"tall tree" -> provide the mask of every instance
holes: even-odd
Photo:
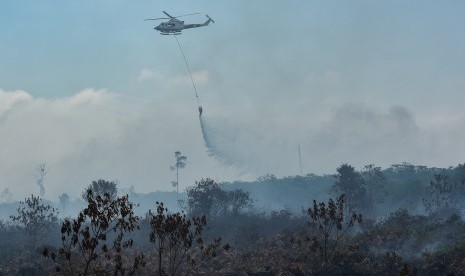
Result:
[[[63,212],[66,208],[69,203],[70,199],[69,195],[66,193],[62,193],[59,197],[59,201]]]
[[[38,167],[39,176],[37,180],[37,185],[39,186],[40,190],[40,195],[42,198],[45,194],[45,189],[44,184],[45,176],[48,172],[46,168],[46,167],[45,163],[41,163]]]
[[[375,208],[374,204],[375,200],[382,200],[381,195],[385,196],[387,193],[384,188],[385,177],[380,167],[376,167],[372,164],[366,165],[363,169],[362,174],[367,192],[367,199],[368,199],[366,207],[371,215],[375,212]]]
[[[175,186],[176,187],[177,199],[180,199],[178,198],[179,190],[179,169],[181,169],[185,167],[186,166],[187,158],[187,157],[182,155],[180,151],[177,151],[173,154],[175,154],[175,158],[176,162],[175,162],[174,166],[170,166],[171,171],[172,170],[176,170],[176,182],[172,182],[173,186]]]
[[[360,173],[357,172],[354,167],[347,164],[344,164],[337,168],[336,181],[332,188],[335,193],[340,194],[345,194],[345,204],[346,208],[349,213],[353,213],[357,207],[358,208],[363,207],[364,203],[365,194],[366,194],[365,182]]]
[[[434,174],[434,181],[431,181],[429,186],[426,188],[426,192],[425,196],[423,200],[424,205],[427,211],[431,214],[437,213],[443,208],[451,207],[454,203],[453,196],[454,190],[454,186],[448,182],[448,175],[438,174]]]

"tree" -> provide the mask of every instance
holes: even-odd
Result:
[[[124,235],[133,231],[139,228],[137,224],[139,218],[134,214],[133,205],[128,199],[127,195],[121,197],[113,198],[107,191],[102,195],[95,195],[93,189],[86,189],[87,194],[86,197],[87,207],[82,210],[76,219],[65,219],[62,224],[61,233],[62,247],[56,252],[52,251],[47,248],[43,250],[43,255],[50,258],[57,263],[57,272],[61,271],[66,274],[79,275],[86,275],[93,274],[98,272],[109,273],[108,267],[112,267],[111,269],[115,275],[127,272],[127,268],[123,260],[123,249],[131,247],[133,243],[133,239],[124,239]],[[130,272],[134,272],[139,266],[144,264],[142,255],[135,257]]]
[[[187,210],[190,216],[198,216],[205,215],[210,217],[215,216],[225,211],[225,205],[220,203],[226,202],[226,194],[219,186],[214,180],[206,178],[196,183],[194,187],[190,187],[186,189],[187,197]]]
[[[362,177],[359,173],[355,171],[355,168],[347,164],[344,164],[337,168],[336,181],[332,188],[336,193],[341,194],[345,194],[345,204],[347,209],[350,214],[358,207],[362,207],[363,205],[366,191],[364,179]]]
[[[62,210],[64,211],[69,203],[70,199],[69,195],[67,193],[63,193],[59,196],[59,200]]]
[[[172,182],[173,186],[177,187],[176,188],[177,199],[180,199],[178,198],[179,190],[179,169],[181,169],[185,167],[186,166],[187,158],[187,157],[182,155],[180,151],[176,151],[175,154],[175,158],[176,162],[175,162],[174,166],[170,166],[171,171],[172,170],[176,170],[176,182]]]
[[[238,189],[231,191],[227,192],[228,203],[229,203],[231,212],[234,214],[237,214],[243,211],[248,208],[252,207],[253,203],[253,201],[250,197],[250,193],[244,191],[240,189]]]
[[[372,215],[375,211],[375,207],[374,204],[375,200],[378,201],[382,201],[383,196],[386,196],[387,193],[384,188],[385,177],[380,167],[376,167],[372,164],[365,166],[362,174],[367,192],[368,201],[367,204],[368,209]]]
[[[35,196],[31,194],[31,198],[27,198],[23,201],[20,201],[20,205],[17,209],[18,215],[16,216],[11,215],[10,217],[14,222],[18,222],[25,229],[28,234],[33,247],[35,247],[37,239],[41,234],[43,230],[44,231],[48,229],[57,222],[58,211],[54,208],[48,204],[44,204],[42,200],[39,196]]]
[[[117,183],[113,181],[107,181],[102,179],[98,179],[100,180],[94,181],[83,191],[81,195],[84,200],[87,201],[87,198],[89,194],[89,191],[92,191],[92,195],[96,197],[99,196],[103,197],[106,193],[108,194],[111,200],[112,200],[116,199],[118,191],[117,188]]]
[[[327,205],[323,202],[318,203],[313,199],[313,207],[309,208],[307,211],[313,221],[317,227],[317,235],[313,241],[318,241],[318,249],[324,260],[325,273],[328,274],[328,264],[330,260],[336,253],[344,235],[356,223],[362,223],[362,214],[352,213],[348,220],[345,219],[346,215],[344,209],[344,200],[345,196],[343,193],[337,200],[336,202],[330,198]]]
[[[169,214],[167,208],[165,208],[162,202],[156,202],[157,209],[155,214],[150,209],[147,215],[151,228],[150,237],[150,242],[154,244],[156,250],[157,262],[158,266],[157,270],[159,275],[178,275],[178,271],[182,269],[182,265],[187,259],[187,267],[184,269],[188,271],[197,265],[198,259],[196,262],[194,251],[196,249],[200,251],[201,259],[205,260],[216,256],[216,250],[220,245],[221,239],[215,239],[214,243],[209,245],[205,245],[202,236],[203,229],[207,224],[205,216],[188,218],[184,213],[177,213]],[[229,248],[226,245],[225,249]]]
[[[434,179],[426,189],[426,194],[423,199],[423,203],[426,209],[430,214],[437,213],[444,207],[450,207],[453,203],[453,198],[454,188],[448,181],[448,176],[441,174],[435,174]]]
[[[40,196],[42,196],[42,198],[45,194],[45,188],[44,184],[45,176],[48,172],[46,169],[46,165],[47,164],[43,163],[38,166],[38,168],[39,176],[37,180],[37,184],[40,188]]]
[[[228,213],[232,213],[236,214],[245,209],[252,206],[253,201],[252,200],[249,193],[239,189],[232,191],[225,191],[221,189],[218,183],[211,179],[206,178],[198,182],[197,181],[195,186],[187,189],[187,203],[188,213],[193,216],[198,216],[205,215],[209,217],[214,217]]]
[[[458,164],[453,170],[452,181],[454,182],[454,186],[455,190],[453,194],[454,201],[458,203],[463,207],[464,203],[465,191],[465,164]]]

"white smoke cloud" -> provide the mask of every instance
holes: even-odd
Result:
[[[164,82],[165,85],[174,86],[184,86],[191,85],[191,79],[189,74],[178,75],[172,76],[168,76],[165,74],[152,69],[144,68],[139,74],[136,79],[140,82],[149,81],[155,82],[159,83]],[[192,77],[194,80],[196,85],[202,85],[207,84],[210,80],[210,74],[208,70],[200,70],[196,71],[192,71]]]
[[[151,69],[145,68],[139,74],[137,78],[138,81],[157,80],[161,80],[165,79],[165,76],[162,74],[158,72]]]
[[[188,157],[189,164],[181,173],[181,189],[204,177],[212,177],[221,181],[244,177],[253,178],[269,173],[279,176],[299,174],[298,149],[300,144],[304,173],[333,173],[338,165],[346,162],[358,167],[372,163],[384,167],[404,161],[432,166],[444,166],[455,165],[463,160],[465,130],[456,126],[465,124],[465,117],[432,119],[423,117],[418,119],[406,107],[394,106],[385,111],[359,104],[342,104],[337,108],[322,113],[300,108],[290,112],[282,112],[278,109],[256,108],[243,108],[235,111],[207,105],[202,116],[203,136],[198,120],[198,114],[191,100],[170,105],[159,101],[133,100],[102,90],[86,89],[72,96],[56,99],[34,98],[26,92],[1,92],[0,97],[10,102],[4,105],[0,123],[0,190],[7,188],[12,192],[14,199],[20,199],[36,191],[37,165],[46,162],[49,172],[45,180],[46,196],[53,199],[64,191],[75,197],[93,180],[100,178],[119,181],[123,187],[134,185],[137,191],[172,190],[170,183],[175,177],[168,168],[174,161],[174,152],[178,150]]]
[[[174,152],[179,150],[188,157],[189,164],[181,173],[180,183],[181,189],[204,177],[213,177],[225,179],[224,169],[217,167],[213,159],[208,157],[203,146],[195,109],[180,102],[174,106],[157,101],[134,100],[102,90],[86,89],[72,96],[55,99],[34,98],[25,92],[20,94],[22,100],[9,105],[7,116],[0,117],[0,190],[7,188],[12,192],[14,199],[21,199],[31,193],[39,193],[35,184],[38,175],[37,166],[41,163],[45,163],[49,171],[45,179],[46,197],[56,199],[59,194],[66,192],[75,198],[93,180],[100,178],[119,181],[123,187],[135,186],[136,191],[143,192],[172,189],[170,182],[175,178],[169,167],[174,161]],[[4,92],[11,98],[12,92]]]
[[[104,104],[108,100],[108,96],[105,90],[97,90],[97,91],[93,89],[86,89],[69,98],[69,103],[72,105],[87,104],[100,105]]]
[[[45,162],[50,169],[46,185],[51,184],[46,188],[57,191],[59,186],[74,181],[78,182],[70,185],[84,185],[76,175],[80,174],[93,173],[86,170],[85,161],[79,158],[93,147],[114,149],[118,145],[125,134],[125,126],[136,119],[132,116],[128,116],[124,113],[128,108],[115,97],[102,90],[86,89],[70,97],[51,100],[40,98],[35,99],[25,92],[19,94],[22,104],[10,107],[8,114],[0,123],[0,153],[2,165],[0,169],[0,184],[8,188],[16,195],[32,189],[36,176],[36,168],[39,163]],[[87,162],[90,166],[96,165],[95,168],[87,168],[98,172],[98,163],[111,162],[111,157],[93,155]],[[70,190],[74,192],[76,188],[62,187],[62,190]],[[71,167],[66,167],[68,161],[74,163]]]
[[[32,100],[32,96],[26,92],[21,90],[17,91],[9,92],[0,89],[0,117],[16,105],[25,102]]]

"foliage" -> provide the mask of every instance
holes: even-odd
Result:
[[[453,189],[448,206],[459,205],[465,194],[465,165],[447,168],[431,168],[402,163],[383,170],[372,165],[367,166],[358,173],[364,179],[365,196],[359,194],[356,208],[365,207],[371,216],[369,222],[365,217],[361,224],[356,221],[337,242],[337,233],[343,233],[351,217],[347,205],[325,200],[330,193],[329,188],[334,182],[334,176],[317,176],[313,175],[279,178],[269,175],[252,182],[237,182],[224,185],[213,182],[201,187],[192,187],[196,197],[190,210],[186,200],[186,213],[169,213],[163,205],[163,217],[158,217],[158,231],[162,230],[164,241],[161,272],[166,274],[217,275],[320,275],[326,273],[332,275],[465,275],[465,223],[460,216],[460,210],[448,208],[451,213],[445,214],[445,203],[441,206],[438,214],[426,215],[422,197],[432,182],[437,183],[435,175],[440,174]],[[71,246],[74,222],[79,220],[78,216],[76,220],[68,219],[71,228],[69,236],[66,232],[60,235],[60,224],[51,224],[51,231],[42,231],[37,246],[47,245],[44,252],[50,258],[41,258],[37,248],[33,248],[27,238],[25,227],[17,227],[11,222],[0,222],[0,275],[23,275],[84,274],[85,260],[79,245]],[[148,217],[137,222],[140,230],[108,232],[104,240],[97,239],[98,244],[87,274],[100,275],[124,273],[116,267],[121,266],[125,274],[130,274],[138,266],[137,274],[158,274],[158,244],[149,242],[152,226]],[[235,190],[239,190],[270,209],[235,208],[228,195]],[[76,241],[81,242],[94,236],[89,216],[82,219]],[[315,198],[310,210],[319,214],[318,219],[309,221],[309,213],[307,207],[298,215],[304,199]],[[182,233],[189,232],[195,236],[195,225],[190,215],[200,220],[202,244],[198,244],[198,237],[190,238]],[[331,218],[330,205],[334,206],[332,231],[328,231],[330,219],[325,226],[321,202],[324,206],[326,218]],[[235,246],[227,251],[222,249],[218,235]],[[3,203],[1,209],[13,214],[16,207],[13,203]],[[57,249],[52,248],[47,240],[51,237],[56,237]],[[124,233],[118,250],[114,245],[119,233]],[[208,227],[202,223],[202,214],[208,215]],[[338,215],[338,203],[347,215]],[[177,259],[180,267],[173,269],[173,259]],[[377,173],[381,173],[385,178],[378,183]],[[70,261],[66,259],[65,249],[69,249]],[[130,241],[132,246],[124,248],[123,243]],[[344,220],[338,224],[343,228],[338,230],[337,218]],[[290,208],[280,209],[288,203],[293,204]],[[327,251],[325,260],[325,237],[327,237]],[[182,252],[186,252],[183,261],[179,262]],[[370,185],[373,203],[370,208]],[[200,215],[194,216],[191,210],[195,210]],[[152,203],[160,199],[151,197]],[[244,206],[239,199],[237,206]],[[61,244],[61,235],[66,238]],[[158,216],[158,210],[151,215]],[[109,225],[116,225],[117,219]],[[95,193],[92,199],[97,202]],[[57,265],[61,272],[55,271]],[[190,223],[189,231],[185,226]]]
[[[386,197],[387,193],[384,186],[385,182],[385,177],[380,167],[376,167],[375,165],[371,164],[365,166],[361,174],[364,180],[365,185],[367,192],[367,198],[368,200],[366,206],[366,210],[370,215],[374,215],[375,211],[375,203],[384,201],[385,196]]]
[[[461,208],[465,207],[465,176],[465,163],[463,164],[459,164],[455,167],[451,173],[452,177],[451,176],[451,181],[453,182],[455,190],[453,194],[453,198],[454,202],[458,204]]]
[[[212,180],[207,178],[197,182],[195,186],[187,189],[187,209],[190,216],[198,216],[205,215],[209,217],[214,217],[230,213],[237,214],[252,206],[252,200],[248,192],[245,192],[241,190],[225,191],[220,188],[219,184]]]
[[[82,210],[76,219],[65,219],[62,224],[61,231],[62,247],[56,252],[52,251],[47,248],[43,250],[43,255],[50,258],[57,263],[57,271],[75,275],[87,275],[101,271],[109,272],[107,267],[102,266],[103,261],[112,261],[110,270],[116,274],[119,272],[124,273],[128,271],[123,260],[123,249],[131,247],[133,243],[133,239],[124,239],[125,234],[138,229],[137,223],[139,219],[133,212],[133,204],[128,201],[128,195],[113,199],[110,194],[105,192],[103,196],[99,195],[94,195],[93,189],[87,189],[87,207]],[[140,266],[143,262],[143,256],[136,256],[130,272],[132,272]]]
[[[31,194],[31,198],[27,198],[23,201],[20,201],[20,205],[17,209],[18,216],[11,215],[10,217],[14,223],[15,221],[24,228],[28,234],[33,247],[35,247],[37,239],[43,231],[47,230],[57,222],[58,211],[50,205],[43,203],[43,200],[39,196],[35,196]]]
[[[443,208],[447,208],[453,204],[453,200],[454,186],[448,182],[448,177],[444,175],[440,174],[434,174],[434,181],[431,181],[429,186],[426,189],[426,196],[422,199],[426,209],[430,214],[437,213]]]
[[[117,188],[117,183],[113,181],[108,181],[101,179],[100,179],[96,181],[92,181],[92,185],[91,183],[82,193],[81,196],[84,201],[88,200],[89,191],[93,192],[91,194],[95,197],[99,196],[102,197],[106,194],[108,194],[111,200],[112,200],[116,199],[118,191]]]
[[[344,211],[344,199],[345,195],[343,194],[338,198],[336,202],[330,198],[327,205],[323,202],[317,203],[314,199],[312,207],[308,209],[308,213],[318,229],[317,234],[313,240],[313,242],[322,256],[324,261],[325,272],[327,273],[330,259],[334,257],[338,253],[339,247],[343,237],[349,229],[353,227],[355,223],[362,223],[362,214],[352,213],[348,220],[345,219],[346,215]]]
[[[148,212],[147,217],[150,223],[151,230],[150,235],[150,241],[155,245],[158,266],[157,267],[158,275],[177,275],[179,270],[183,269],[188,271],[194,268],[199,261],[195,257],[194,248],[200,250],[200,260],[203,261],[216,255],[216,250],[220,245],[220,239],[215,239],[214,243],[209,245],[205,245],[202,236],[202,232],[207,223],[205,216],[188,218],[182,213],[177,213],[169,214],[168,209],[164,207],[163,203],[156,202],[157,208],[156,213]],[[187,260],[187,267],[181,267],[185,260]]]
[[[347,164],[342,164],[337,170],[337,174],[335,175],[336,181],[332,187],[333,191],[339,194],[345,194],[345,198],[344,200],[346,209],[350,213],[354,212],[358,208],[364,207],[363,205],[366,191],[364,179],[362,177],[355,169],[355,168]]]

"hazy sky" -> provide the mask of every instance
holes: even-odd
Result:
[[[168,167],[174,163],[174,152],[178,150],[188,157],[187,167],[181,171],[180,190],[206,176],[220,181],[255,178],[270,172],[278,176],[299,174],[297,147],[301,146],[303,173],[333,173],[341,163],[350,163],[358,168],[371,163],[384,167],[405,161],[421,165],[446,167],[464,162],[465,142],[465,16],[465,1],[354,1],[213,1],[158,1],[86,0],[76,1],[0,1],[0,191],[8,187],[17,200],[40,190],[36,183],[38,165],[45,162],[49,170],[45,183],[47,197],[55,200],[62,191],[76,195],[93,180],[100,178],[119,181],[121,187],[135,186],[136,191],[170,190],[174,174]],[[214,148],[207,151],[202,137],[194,92],[174,37],[159,35],[153,28],[159,22],[150,21],[142,22],[144,18],[163,17],[163,9],[174,15],[198,12],[202,14],[182,18],[188,23],[203,23],[207,13],[217,22],[209,27],[185,30],[179,39],[190,64],[204,110],[205,125]]]

